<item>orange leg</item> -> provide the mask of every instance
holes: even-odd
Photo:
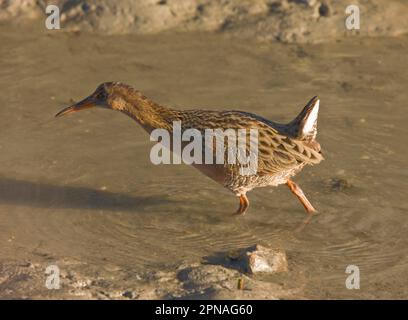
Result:
[[[317,212],[316,211],[305,195],[301,189],[297,184],[290,180],[288,180],[287,183],[287,185],[293,194],[295,194],[302,204],[308,213],[311,214],[315,212]]]
[[[249,206],[249,201],[245,194],[239,196],[240,205],[237,211],[236,212],[237,215],[244,215],[246,211]]]

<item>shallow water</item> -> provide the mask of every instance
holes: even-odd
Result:
[[[380,39],[362,39],[356,36],[334,44],[306,45],[263,44],[228,40],[218,35],[106,36],[20,29],[0,26],[0,226],[1,260],[27,261],[39,254],[56,259],[83,261],[97,269],[109,264],[137,270],[168,268],[184,261],[210,260],[218,253],[258,243],[286,249],[289,261],[289,274],[274,279],[286,285],[303,288],[301,296],[309,298],[407,298],[408,277],[407,235],[408,227],[406,195],[408,188],[406,164],[408,80],[406,61],[408,38]],[[89,110],[61,119],[52,118],[60,108],[91,93],[98,84],[107,81],[120,81],[131,84],[159,103],[183,108],[236,109],[249,111],[279,122],[290,121],[311,97],[317,94],[321,100],[318,135],[326,160],[317,166],[306,168],[295,178],[319,212],[306,227],[302,226],[306,215],[301,206],[285,186],[258,189],[248,194],[252,205],[245,217],[231,217],[239,203],[235,197],[191,167],[173,165],[155,166],[148,160],[151,144],[147,135],[136,123],[122,114],[106,110]],[[361,290],[348,290],[345,286],[347,265],[358,265],[361,272]]]

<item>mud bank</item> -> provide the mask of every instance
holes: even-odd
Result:
[[[109,264],[97,267],[73,260],[56,260],[52,257],[38,251],[34,260],[22,262],[10,261],[0,261],[0,291],[2,299],[55,299],[59,298],[68,299],[275,299],[299,297],[301,289],[298,285],[292,288],[266,279],[271,278],[270,273],[266,272],[256,276],[250,276],[245,270],[245,261],[235,262],[226,252],[216,257],[209,257],[200,262],[192,263],[187,262],[176,265],[169,265],[164,269],[153,268],[150,270],[138,271]],[[55,268],[50,270],[46,268]]]
[[[45,8],[49,3],[58,5],[61,11],[61,26],[67,30],[80,30],[105,34],[154,34],[166,32],[213,32],[237,38],[265,41],[279,41],[293,43],[310,43],[334,41],[357,33],[363,36],[394,36],[408,33],[408,5],[406,1],[369,0],[347,1],[323,0],[239,0],[235,1],[215,0],[146,0],[142,1],[122,0],[117,1],[103,0],[16,0],[12,1],[0,0],[0,21],[10,21],[19,24],[45,18]],[[345,30],[345,8],[351,4],[359,6],[361,18],[361,28],[358,32]]]

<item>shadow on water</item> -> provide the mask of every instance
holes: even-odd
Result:
[[[61,186],[51,184],[12,179],[10,178],[0,177],[0,204],[6,204],[23,205],[42,208],[58,208],[81,209],[99,210],[130,211],[140,209],[148,206],[168,204],[175,201],[168,199],[161,195],[144,197],[132,196],[107,191],[97,190],[85,187]]]
[[[228,269],[236,270],[243,273],[247,272],[247,265],[243,258],[246,252],[254,246],[249,247],[240,249],[236,251],[237,257],[236,259],[229,257],[229,253],[224,251],[216,252],[211,255],[203,257],[203,264],[218,265]]]

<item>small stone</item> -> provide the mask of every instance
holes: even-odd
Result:
[[[278,249],[267,248],[260,245],[255,245],[246,252],[247,271],[252,274],[259,273],[271,273],[288,272],[288,266],[285,251]]]
[[[333,191],[343,191],[349,189],[353,187],[352,183],[347,179],[345,178],[333,177],[335,178],[330,178],[327,182],[329,188]]]
[[[89,287],[91,285],[92,281],[88,279],[79,279],[73,283],[72,286],[77,289],[81,289]]]
[[[325,3],[321,3],[318,9],[319,15],[323,17],[328,17],[330,14],[330,10],[329,6]]]
[[[122,296],[129,299],[133,299],[137,297],[137,296],[133,291],[127,290],[128,291],[124,291],[122,294]]]

